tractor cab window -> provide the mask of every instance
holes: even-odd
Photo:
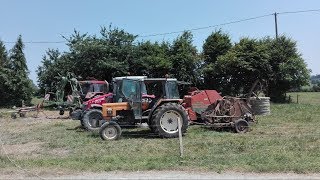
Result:
[[[107,84],[101,84],[89,83],[85,83],[81,85],[81,87],[83,94],[87,94],[89,92],[102,92],[107,93],[108,89],[108,88]]]
[[[167,98],[170,99],[178,99],[180,98],[179,93],[178,86],[176,81],[168,81],[167,84],[167,93],[168,91]]]
[[[123,81],[119,81],[119,84],[116,86],[118,86],[116,90],[116,96],[115,100],[118,102],[138,101],[140,101],[141,95],[141,91],[140,82],[136,80],[126,79],[121,80]]]
[[[83,94],[87,94],[88,92],[92,92],[90,86],[90,84],[82,84],[81,87]]]
[[[162,98],[166,95],[162,92],[164,92],[164,87],[163,82],[159,81],[155,81],[153,82],[149,82],[145,83],[146,94],[153,95],[154,95],[156,99]]]
[[[143,83],[141,85],[141,93],[143,94],[147,94],[147,90],[146,85],[147,84]]]
[[[108,90],[106,89],[108,89],[106,84],[92,84],[93,86],[93,92],[107,92]]]
[[[137,92],[136,93],[137,89],[138,81],[126,81],[124,80],[125,83],[123,83],[122,90],[123,93],[125,97],[129,97],[136,94]]]

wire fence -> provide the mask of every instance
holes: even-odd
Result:
[[[318,92],[305,92],[308,93],[312,93],[312,94],[314,93],[315,94],[311,97],[306,98],[304,94],[304,93],[299,92],[295,92],[295,93],[287,95],[286,97],[288,101],[289,102],[297,104],[306,105],[311,105],[309,106],[316,105],[320,104],[320,98],[317,98],[316,94],[320,93]]]

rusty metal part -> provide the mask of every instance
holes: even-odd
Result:
[[[252,110],[250,106],[247,102],[246,99],[231,97],[225,97],[221,99],[210,105],[202,114],[202,119],[204,119],[207,123],[208,124],[216,124],[213,126],[222,126],[222,127],[226,125],[233,126],[234,122],[240,119],[243,119],[249,122],[254,122],[255,118]]]

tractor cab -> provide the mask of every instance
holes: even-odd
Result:
[[[152,131],[157,132],[160,136],[167,137],[176,137],[178,134],[178,127],[177,120],[179,119],[183,120],[184,124],[183,128],[186,130],[186,128],[188,121],[187,115],[184,108],[181,106],[182,100],[179,95],[177,79],[171,78],[148,78],[145,76],[129,76],[125,77],[117,77],[113,79],[113,103],[107,103],[103,104],[102,113],[103,117],[107,122],[111,122],[123,125],[133,125],[137,123],[147,123]],[[105,133],[102,137],[108,138]]]
[[[87,100],[91,99],[96,96],[106,94],[109,92],[109,84],[107,81],[91,80],[87,80],[83,81],[79,81],[80,87],[81,85],[82,92],[80,96],[83,101],[87,101]]]
[[[164,101],[171,101],[180,102],[178,88],[177,84],[177,80],[172,78],[148,78],[145,76],[129,76],[127,77],[118,77],[113,79],[113,83],[114,87],[113,89],[114,97],[114,102],[128,102],[133,110],[136,119],[147,119],[149,113],[153,106],[160,103],[160,104]]]

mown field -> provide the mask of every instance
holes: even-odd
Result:
[[[318,92],[293,92],[291,93],[287,93],[287,96],[291,96],[292,102],[302,104],[308,104],[319,105],[320,103],[320,93]]]
[[[187,133],[183,138],[184,150],[184,157],[179,158],[179,139],[163,139],[152,136],[147,128],[129,129],[124,130],[122,139],[115,141],[102,141],[96,133],[88,132],[78,129],[74,129],[80,122],[67,119],[21,118],[13,120],[6,115],[2,116],[0,123],[1,141],[0,170],[15,169],[17,165],[28,170],[63,172],[94,172],[118,170],[132,171],[145,170],[192,170],[221,172],[226,171],[249,172],[285,172],[308,173],[320,171],[320,99],[320,94],[300,93],[301,104],[271,104],[272,115],[258,118],[258,123],[253,126],[250,132],[243,134],[236,134],[232,132],[224,131],[217,132],[202,126],[190,126]],[[59,112],[50,112],[50,115],[57,115]]]

